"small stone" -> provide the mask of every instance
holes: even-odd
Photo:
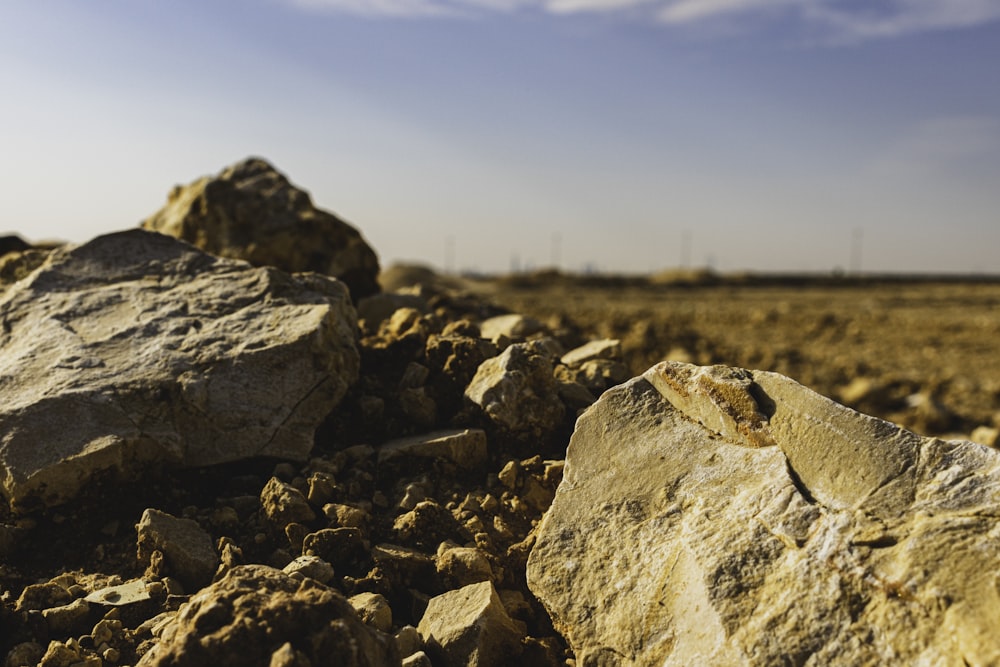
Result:
[[[516,489],[520,471],[520,465],[518,461],[514,460],[509,460],[504,466],[498,474],[498,478],[501,483],[509,489],[513,490]]]
[[[420,502],[426,500],[427,495],[423,484],[417,483],[409,483],[404,490],[404,495],[397,506],[404,511],[412,510]]]
[[[493,571],[486,554],[477,548],[457,547],[443,550],[437,555],[436,562],[437,571],[443,582],[450,588],[457,588],[493,579]]]
[[[525,343],[512,345],[499,355],[483,362],[465,390],[465,398],[480,408],[488,419],[501,429],[517,436],[540,438],[551,434],[561,422],[565,413],[565,407],[558,395],[558,384],[553,375],[553,359],[541,346]]]
[[[354,559],[363,549],[361,533],[357,528],[338,528],[334,529],[323,529],[307,535],[303,542],[302,550],[304,555],[317,556],[336,566]]]
[[[577,367],[588,361],[599,359],[621,360],[622,356],[621,341],[616,339],[602,339],[591,341],[561,356],[561,362],[570,367]]]
[[[354,608],[363,622],[383,632],[390,632],[392,625],[392,610],[387,599],[381,594],[366,592],[349,597],[348,601]]]
[[[378,464],[382,466],[394,461],[410,459],[444,459],[463,469],[473,469],[484,464],[487,459],[487,440],[485,432],[479,429],[455,429],[437,431],[423,435],[398,439],[386,443],[378,448]]]
[[[413,654],[421,650],[422,646],[422,640],[416,628],[410,624],[402,627],[395,633],[394,638],[400,654],[404,658]]]
[[[28,585],[24,588],[15,605],[15,611],[20,612],[30,610],[40,610],[60,606],[71,602],[72,596],[64,587],[52,582]]]
[[[46,609],[41,612],[52,635],[60,635],[64,636],[74,634],[86,624],[90,609],[89,604],[82,598],[62,606]]]
[[[418,627],[427,652],[436,664],[447,666],[474,665],[481,667],[499,667],[510,664],[521,652],[521,639],[526,633],[507,614],[491,582],[482,582],[444,593],[431,599]]]
[[[307,555],[297,557],[282,569],[287,574],[299,573],[304,576],[309,577],[324,584],[328,584],[333,580],[335,573],[333,566],[326,561],[316,556]]]
[[[41,645],[35,642],[25,642],[16,645],[7,655],[4,663],[4,667],[34,667],[39,664],[45,652],[45,648]]]
[[[538,320],[521,314],[508,314],[490,318],[480,323],[480,334],[482,338],[494,341],[504,338],[514,341],[520,341],[540,332],[544,331],[544,325]]]
[[[194,520],[177,518],[154,509],[146,509],[136,527],[138,535],[138,558],[141,563],[148,563],[153,551],[161,551],[171,574],[179,579],[187,587],[194,591],[210,582],[219,564],[219,557],[214,548],[211,537]]]
[[[363,510],[352,506],[341,504],[328,504],[323,506],[323,513],[330,521],[333,528],[339,527],[362,528],[368,522],[369,514]]]
[[[971,441],[991,447],[997,448],[1000,443],[1000,429],[993,427],[984,425],[976,428],[972,433],[970,437]]]
[[[418,651],[403,659],[402,663],[402,667],[434,667],[429,657],[422,651]]]
[[[273,528],[283,533],[286,524],[294,522],[309,522],[315,520],[315,515],[304,495],[300,491],[290,484],[283,482],[276,477],[272,477],[263,488],[260,495],[260,499],[262,510],[267,521]]]

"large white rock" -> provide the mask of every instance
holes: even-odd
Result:
[[[666,665],[876,664],[981,665],[1000,664],[1000,523],[1000,452],[972,443],[924,438],[843,407],[782,376],[771,373],[666,362],[606,394],[580,419],[568,450],[563,479],[528,562],[527,581],[575,650],[579,664]]]
[[[176,239],[150,232],[135,230],[100,237],[84,245],[55,251],[42,267],[2,295],[0,306],[0,490],[13,506],[35,498],[49,504],[67,500],[98,471],[162,463],[208,465],[257,456],[305,459],[313,445],[314,431],[358,376],[359,359],[355,344],[356,317],[344,284],[318,274],[288,274],[272,268],[254,268],[245,262],[214,257]]]

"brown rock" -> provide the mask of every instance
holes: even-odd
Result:
[[[376,279],[379,270],[377,257],[357,230],[332,214],[314,207],[308,193],[292,185],[287,178],[263,159],[249,158],[225,169],[215,177],[203,177],[186,186],[177,186],[171,191],[166,205],[142,223],[143,228],[177,237],[217,256],[246,260],[257,266],[271,265],[289,272],[315,272],[337,277],[348,285],[355,300],[380,291]]]
[[[164,628],[159,641],[139,662],[139,666],[200,667],[210,665],[221,667],[268,667],[275,660],[280,664],[342,665],[346,667],[398,667],[400,660],[393,638],[362,623],[349,603],[337,592],[311,579],[298,580],[270,567],[256,565],[235,567],[221,579],[194,596]]]

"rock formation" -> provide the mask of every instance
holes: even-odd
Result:
[[[12,505],[26,504],[33,498],[48,504],[65,501],[100,470],[128,470],[148,464],[207,465],[264,455],[303,460],[312,448],[315,428],[337,404],[359,372],[355,316],[345,286],[334,279],[314,274],[290,275],[273,268],[253,268],[244,262],[215,258],[173,238],[136,229],[100,237],[84,245],[55,251],[41,268],[3,293],[0,305],[0,471],[3,493]]]
[[[377,279],[379,268],[376,255],[356,229],[332,214],[314,206],[308,193],[292,185],[285,176],[263,159],[250,157],[225,169],[215,177],[203,177],[186,186],[177,186],[170,192],[166,206],[142,222],[143,228],[178,237],[220,257],[244,259],[257,266],[269,265],[291,272],[317,272],[337,277],[347,284],[355,300],[379,291]]]
[[[995,518],[1000,510],[1000,452],[972,443],[924,438],[839,405],[782,376],[771,373],[666,362],[604,395],[579,421],[568,450],[563,480],[542,524],[527,569],[528,582],[576,653],[578,664],[664,665],[875,664],[985,665],[1000,662],[997,528]]]

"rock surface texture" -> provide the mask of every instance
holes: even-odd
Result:
[[[263,159],[249,158],[227,168],[215,177],[203,177],[186,186],[177,186],[172,190],[164,207],[142,223],[143,228],[178,237],[220,257],[244,259],[257,266],[270,265],[291,272],[317,272],[337,277],[347,284],[355,300],[380,291],[376,280],[379,270],[377,256],[355,228],[333,215],[314,206],[308,193],[292,185],[285,176]]]
[[[100,470],[127,470],[150,463],[207,465],[263,455],[304,460],[313,446],[314,431],[358,376],[359,358],[355,341],[355,313],[343,283],[317,274],[290,275],[272,268],[253,268],[244,262],[215,258],[173,238],[140,230],[102,236],[82,246],[56,250],[43,265],[0,297],[0,422],[0,489],[12,506],[38,499],[49,505],[66,500]]]
[[[346,667],[393,667],[401,664],[393,638],[364,624],[349,603],[340,593],[308,578],[300,580],[267,566],[248,565],[233,568],[221,579],[191,598],[163,628],[158,642],[137,664],[147,667],[161,665],[200,667],[204,665],[243,667],[275,665],[342,665]]]
[[[920,437],[881,420],[852,411],[774,373],[663,362],[640,377],[607,392],[578,422],[555,501],[544,519],[528,563],[527,580],[577,654],[578,664],[668,665],[883,664],[986,665],[1000,663],[999,529],[995,518],[1000,512],[1000,453],[977,444]]]

